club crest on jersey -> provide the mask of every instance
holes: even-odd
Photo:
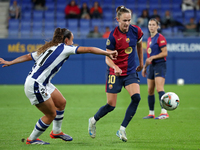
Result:
[[[125,53],[128,54],[132,53],[132,47],[129,47],[125,49]]]
[[[129,43],[130,41],[130,39],[128,38],[126,38],[126,42]]]
[[[107,39],[106,45],[110,45],[110,41],[111,40]]]
[[[151,54],[152,51],[151,48],[148,48],[147,53],[150,54]]]
[[[114,86],[110,84],[109,87],[109,89],[112,89],[113,87]]]

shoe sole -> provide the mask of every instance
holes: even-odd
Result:
[[[126,141],[128,140],[123,137],[119,137],[121,136],[117,133],[116,132],[116,136],[120,138],[119,139],[123,141],[124,142],[128,142]]]

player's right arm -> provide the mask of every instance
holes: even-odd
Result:
[[[122,70],[108,57],[106,57],[106,61],[105,59],[107,65],[111,68],[113,68],[116,76],[120,76],[122,74]],[[107,49],[106,50],[106,51],[111,52],[111,50]]]
[[[3,67],[10,66],[11,65],[24,62],[32,60],[31,54],[29,53],[30,54],[23,55],[19,57],[18,57],[15,59],[11,61],[7,61],[2,58],[0,58],[0,64],[3,64],[2,68]]]
[[[109,52],[96,47],[78,47],[77,52],[77,53],[81,54],[82,53],[89,53],[101,55],[104,55],[110,58],[111,59],[116,60],[116,58],[118,54],[119,53],[115,50],[116,51],[109,51]]]

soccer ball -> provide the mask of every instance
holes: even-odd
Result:
[[[178,95],[172,92],[168,92],[164,94],[161,98],[161,104],[164,109],[169,110],[175,110],[179,105],[179,101],[180,103],[179,97],[177,96]]]

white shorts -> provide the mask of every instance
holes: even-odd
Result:
[[[32,78],[31,77],[27,77],[24,87],[24,90],[26,95],[30,101],[32,105],[35,105],[43,102],[47,100],[51,97],[51,93],[57,88],[51,83],[49,83],[45,86],[44,86],[41,84],[37,82]]]

